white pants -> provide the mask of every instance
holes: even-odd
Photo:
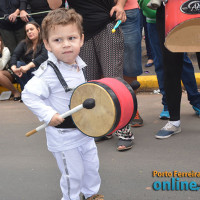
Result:
[[[99,162],[96,145],[93,139],[79,147],[69,150],[61,152],[53,153],[53,154],[57,161],[57,163],[62,175],[60,181],[60,185],[63,195],[62,200],[80,200],[79,196],[82,192],[86,198],[98,193],[100,186],[101,181],[98,170],[99,170]]]

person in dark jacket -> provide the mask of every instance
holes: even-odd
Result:
[[[15,74],[20,84],[21,88],[22,91],[24,87],[24,86],[33,76],[32,72],[36,70],[37,70],[41,63],[48,59],[47,52],[47,51],[42,41],[41,35],[40,32],[40,27],[36,22],[32,21],[27,23],[25,27],[26,35],[26,39],[19,43],[14,52],[12,56],[10,61],[10,65],[12,70]]]
[[[31,13],[33,14],[32,17],[37,23],[41,26],[42,21],[44,18],[48,13],[51,9],[49,6],[49,1],[51,2],[52,0],[20,0],[20,8],[19,6],[20,13],[20,17],[24,22],[28,22],[30,17],[30,16],[27,10],[27,7],[30,6]],[[60,7],[60,5],[57,5],[59,4],[55,2],[55,6],[58,7]],[[38,14],[39,12],[41,14]],[[37,14],[35,14],[36,12]]]
[[[15,48],[20,41],[25,38],[24,28],[25,22],[23,22],[20,18],[16,17],[20,14],[19,7],[20,3],[19,0],[1,0],[0,3],[0,32],[4,42],[5,46],[8,47],[11,53],[12,54]]]

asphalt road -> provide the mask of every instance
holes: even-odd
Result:
[[[100,161],[100,173],[102,180],[100,192],[105,195],[105,200],[198,200],[200,197],[199,191],[184,190],[172,191],[156,191],[152,188],[152,184],[157,181],[161,183],[172,180],[168,177],[152,177],[152,171],[165,172],[171,172],[175,171],[184,172],[200,172],[200,156],[199,158],[200,147],[199,143],[200,139],[200,118],[197,117],[188,102],[186,94],[183,93],[181,114],[182,132],[174,136],[164,140],[160,140],[153,138],[156,133],[167,121],[162,121],[158,118],[159,114],[162,109],[161,100],[161,95],[149,93],[138,93],[139,111],[144,120],[144,127],[133,129],[135,137],[134,147],[130,150],[125,152],[118,152],[116,149],[117,138],[97,144],[98,148]],[[1,129],[0,134],[0,200],[61,200],[61,194],[59,185],[60,173],[53,157],[46,147],[46,143],[44,131],[27,138],[25,133],[35,128],[40,124],[36,117],[27,109],[23,103],[8,101],[0,101],[0,112],[1,118],[0,125]],[[200,178],[180,178],[179,182],[184,181],[200,183]]]

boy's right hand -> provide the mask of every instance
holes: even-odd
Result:
[[[57,113],[54,115],[53,116],[50,122],[49,121],[49,126],[56,126],[60,124],[64,121],[64,118],[63,118]]]

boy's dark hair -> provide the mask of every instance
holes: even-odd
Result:
[[[80,34],[80,37],[83,33],[82,20],[83,22],[83,20],[81,15],[77,13],[74,9],[70,9],[60,8],[49,12],[47,16],[43,19],[42,26],[42,37],[43,39],[48,41],[49,31],[50,29],[55,27],[57,25],[61,25],[76,24]]]

